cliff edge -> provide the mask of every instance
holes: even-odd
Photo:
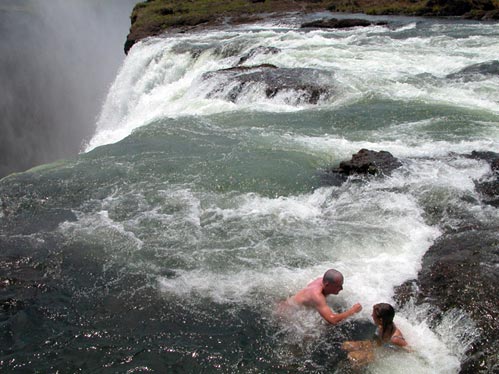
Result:
[[[303,12],[324,11],[358,13],[363,13],[371,15],[403,15],[418,16],[459,17],[482,20],[493,19],[499,19],[499,0],[354,0],[207,0],[193,0],[180,2],[173,0],[149,0],[139,3],[134,7],[131,17],[131,27],[124,48],[126,54],[136,42],[146,37],[158,35],[168,30],[185,31],[201,27],[225,24],[233,24],[250,23],[265,18],[296,11]]]

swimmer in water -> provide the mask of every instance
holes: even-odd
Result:
[[[347,341],[342,344],[342,349],[349,352],[347,356],[354,366],[362,366],[374,360],[374,349],[380,346],[395,349],[403,349],[409,352],[408,344],[402,334],[402,333],[393,322],[395,314],[394,308],[390,304],[384,303],[380,303],[373,306],[372,318],[377,327],[376,338],[372,341]]]
[[[380,303],[373,306],[372,318],[374,322],[378,327],[377,333],[378,341],[378,345],[387,345],[399,347],[404,347],[408,345],[403,336],[401,332],[396,326],[393,322],[393,320],[395,313],[394,308],[390,304],[384,303]]]
[[[330,269],[325,272],[324,277],[318,278],[311,282],[304,288],[281,304],[280,309],[293,305],[300,305],[316,309],[323,319],[329,323],[334,325],[355,314],[362,310],[362,306],[358,303],[354,305],[346,311],[341,313],[334,313],[327,304],[326,299],[327,295],[337,295],[343,288],[343,275],[338,271],[334,269]]]

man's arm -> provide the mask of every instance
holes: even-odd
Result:
[[[329,323],[333,324],[333,325],[337,324],[347,318],[361,311],[363,307],[358,303],[353,306],[348,310],[344,312],[336,314],[329,308],[325,301],[317,305],[316,309],[323,318]]]

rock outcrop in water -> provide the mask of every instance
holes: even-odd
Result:
[[[274,55],[279,53],[281,49],[274,47],[260,46],[250,50],[250,51],[241,57],[238,64],[240,65],[244,63],[248,60],[257,55]]]
[[[328,185],[338,186],[345,182],[350,175],[390,175],[392,171],[401,166],[401,162],[390,153],[386,151],[377,151],[362,149],[352,156],[351,160],[347,161],[342,161],[337,168],[332,168],[324,171],[321,175],[321,180],[323,184]]]
[[[402,165],[401,162],[390,153],[386,151],[375,151],[366,149],[362,149],[352,156],[351,160],[340,162],[339,167],[328,170],[328,173],[337,174],[348,176],[356,174],[385,175],[389,175],[394,170]]]
[[[468,81],[480,79],[486,79],[493,76],[499,76],[499,60],[493,60],[485,62],[472,65],[462,69],[458,72],[447,75],[446,78],[451,79],[461,79],[465,81]]]
[[[361,19],[341,19],[331,18],[329,19],[319,20],[306,23],[302,24],[300,28],[328,28],[339,29],[355,27],[365,27],[375,25],[387,25],[387,22],[371,22],[367,20]]]
[[[254,66],[239,66],[207,73],[203,74],[202,79],[206,81],[213,81],[214,83],[207,94],[208,97],[217,97],[234,102],[242,95],[252,89],[263,90],[264,94],[267,98],[273,98],[280,94],[289,95],[284,97],[284,101],[289,101],[295,104],[305,103],[312,104],[317,104],[320,99],[326,99],[330,97],[334,91],[334,82],[330,72],[315,69],[303,68],[278,68],[277,66],[269,64]]]
[[[475,186],[477,191],[481,194],[482,200],[485,203],[493,206],[497,208],[499,207],[499,154],[492,152],[479,152],[473,151],[469,157],[471,158],[484,160],[488,162],[491,167],[491,171],[490,175],[486,176],[481,180],[475,182]]]
[[[499,281],[499,223],[486,225],[481,222],[460,216],[456,222],[461,222],[459,226],[444,228],[444,233],[429,249],[423,257],[422,266],[417,279],[408,281],[396,289],[396,299],[400,307],[410,300],[414,300],[418,304],[427,303],[436,308],[434,317],[436,322],[445,313],[455,309],[465,311],[476,324],[482,334],[469,351],[461,369],[461,374],[482,373],[496,373],[499,368],[499,307],[497,300]],[[388,174],[402,164],[388,152],[382,151],[378,152],[362,149],[349,160],[341,162],[339,167],[327,171],[324,179],[326,184],[339,185],[344,182],[349,175],[360,174]],[[491,168],[491,173],[475,183],[483,203],[498,207],[499,197],[499,154],[492,152],[474,152],[463,157],[487,161]],[[458,211],[448,213],[459,215]]]
[[[434,243],[424,255],[422,266],[417,279],[406,282],[396,290],[397,300],[401,305],[412,297],[418,303],[428,303],[437,307],[442,313],[455,309],[463,310],[474,320],[481,332],[480,338],[473,346],[462,366],[461,373],[494,373],[499,371],[499,306],[496,301],[499,290],[499,223],[487,226],[479,222],[463,222],[459,227],[446,230],[442,236]],[[499,182],[499,154],[491,152],[474,152],[466,157],[485,160],[491,165],[492,173],[488,182],[493,183],[495,187],[490,194],[483,195],[485,204],[494,201],[496,205],[499,198],[498,188]],[[477,181],[477,187],[485,182]]]

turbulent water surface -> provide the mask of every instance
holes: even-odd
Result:
[[[393,301],[394,287],[417,276],[423,255],[445,227],[453,227],[459,219],[497,220],[497,209],[481,204],[473,183],[491,171],[487,163],[465,157],[473,150],[492,151],[499,149],[499,76],[497,69],[499,27],[495,24],[388,18],[389,25],[341,30],[299,29],[301,19],[291,18],[249,26],[150,39],[133,46],[108,94],[94,136],[78,158],[46,165],[0,180],[0,219],[1,367],[10,372],[345,372],[347,363],[339,347],[344,340],[365,337],[373,332],[369,321],[372,303]],[[363,370],[370,373],[457,373],[465,352],[477,333],[472,321],[459,309],[430,324],[428,307],[408,304],[395,318],[415,353],[388,352]],[[285,322],[275,316],[275,305],[333,266],[345,275],[344,291],[329,301],[337,312],[359,301],[365,308],[357,317],[338,327],[325,326],[316,312],[304,310]],[[352,179],[340,186],[327,186],[323,172],[363,148],[389,151],[403,163],[391,176],[366,180]]]

